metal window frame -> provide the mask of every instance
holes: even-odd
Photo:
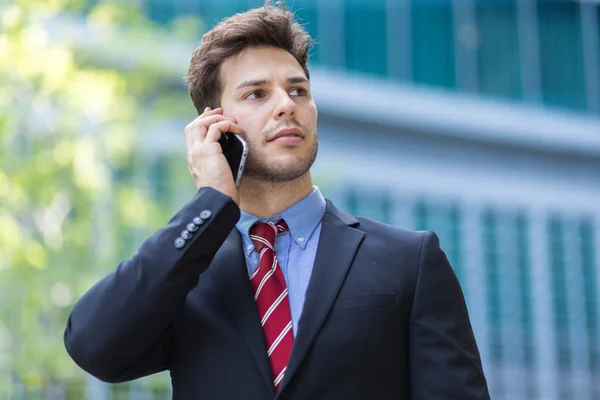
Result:
[[[598,20],[596,12],[596,8],[600,8],[600,1],[597,4],[588,1],[580,3],[580,13],[582,33],[583,51],[585,73],[586,91],[586,100],[589,111],[596,114],[600,114],[600,39],[598,36]]]

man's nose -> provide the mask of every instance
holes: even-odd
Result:
[[[286,117],[295,116],[296,104],[291,95],[286,91],[286,90],[282,89],[277,91],[277,95],[275,98],[276,103],[275,110],[275,118],[280,119]]]

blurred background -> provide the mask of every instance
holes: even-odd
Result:
[[[316,40],[310,64],[313,89],[319,110],[320,155],[314,168],[314,178],[324,194],[344,210],[405,228],[436,231],[463,287],[493,400],[600,400],[600,0],[295,0],[287,2]],[[263,4],[262,0],[139,0],[130,2],[81,0],[0,0],[0,399],[171,399],[169,376],[163,373],[127,384],[107,385],[82,372],[67,356],[61,337],[72,304],[95,282],[133,254],[146,237],[160,227],[196,192],[187,170],[183,129],[196,116],[183,81],[192,52],[205,32],[223,17]]]

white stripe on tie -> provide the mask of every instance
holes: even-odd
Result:
[[[268,352],[268,356],[272,356],[271,355],[276,349],[279,344],[290,330],[292,327],[292,322],[290,321],[282,331],[275,341],[273,343],[269,349]]]
[[[259,257],[261,260],[262,258],[262,257],[266,251],[270,250],[266,247],[264,247],[261,251]]]
[[[250,276],[250,280],[254,279],[254,278],[258,273],[260,269],[260,265],[262,260],[262,256],[263,256],[265,252],[269,250],[268,248],[264,247],[261,251],[259,257],[259,264],[255,269],[251,277]]]
[[[266,245],[269,249],[274,250],[274,249],[270,242],[264,238],[260,237],[261,236],[250,235],[250,239],[258,241]]]
[[[274,223],[270,222],[268,222],[268,225],[272,227],[274,230],[276,236],[279,232],[278,229],[275,225]]]
[[[261,321],[261,325],[264,326],[269,317],[285,297],[288,293],[288,289],[286,288],[281,294],[273,303],[265,313]]]
[[[287,366],[282,369],[282,370],[274,381],[274,386],[277,386],[282,380],[285,374],[285,373]]]
[[[271,269],[270,271],[266,273],[257,289],[255,296],[254,295],[255,301],[257,299],[265,283],[274,273],[275,272]]]

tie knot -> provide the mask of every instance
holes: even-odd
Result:
[[[268,247],[272,250],[274,250],[274,244],[277,233],[288,231],[289,229],[286,223],[283,219],[281,219],[274,223],[273,222],[263,223],[262,222],[254,224],[250,230],[250,237],[257,251],[261,251],[264,247]]]

